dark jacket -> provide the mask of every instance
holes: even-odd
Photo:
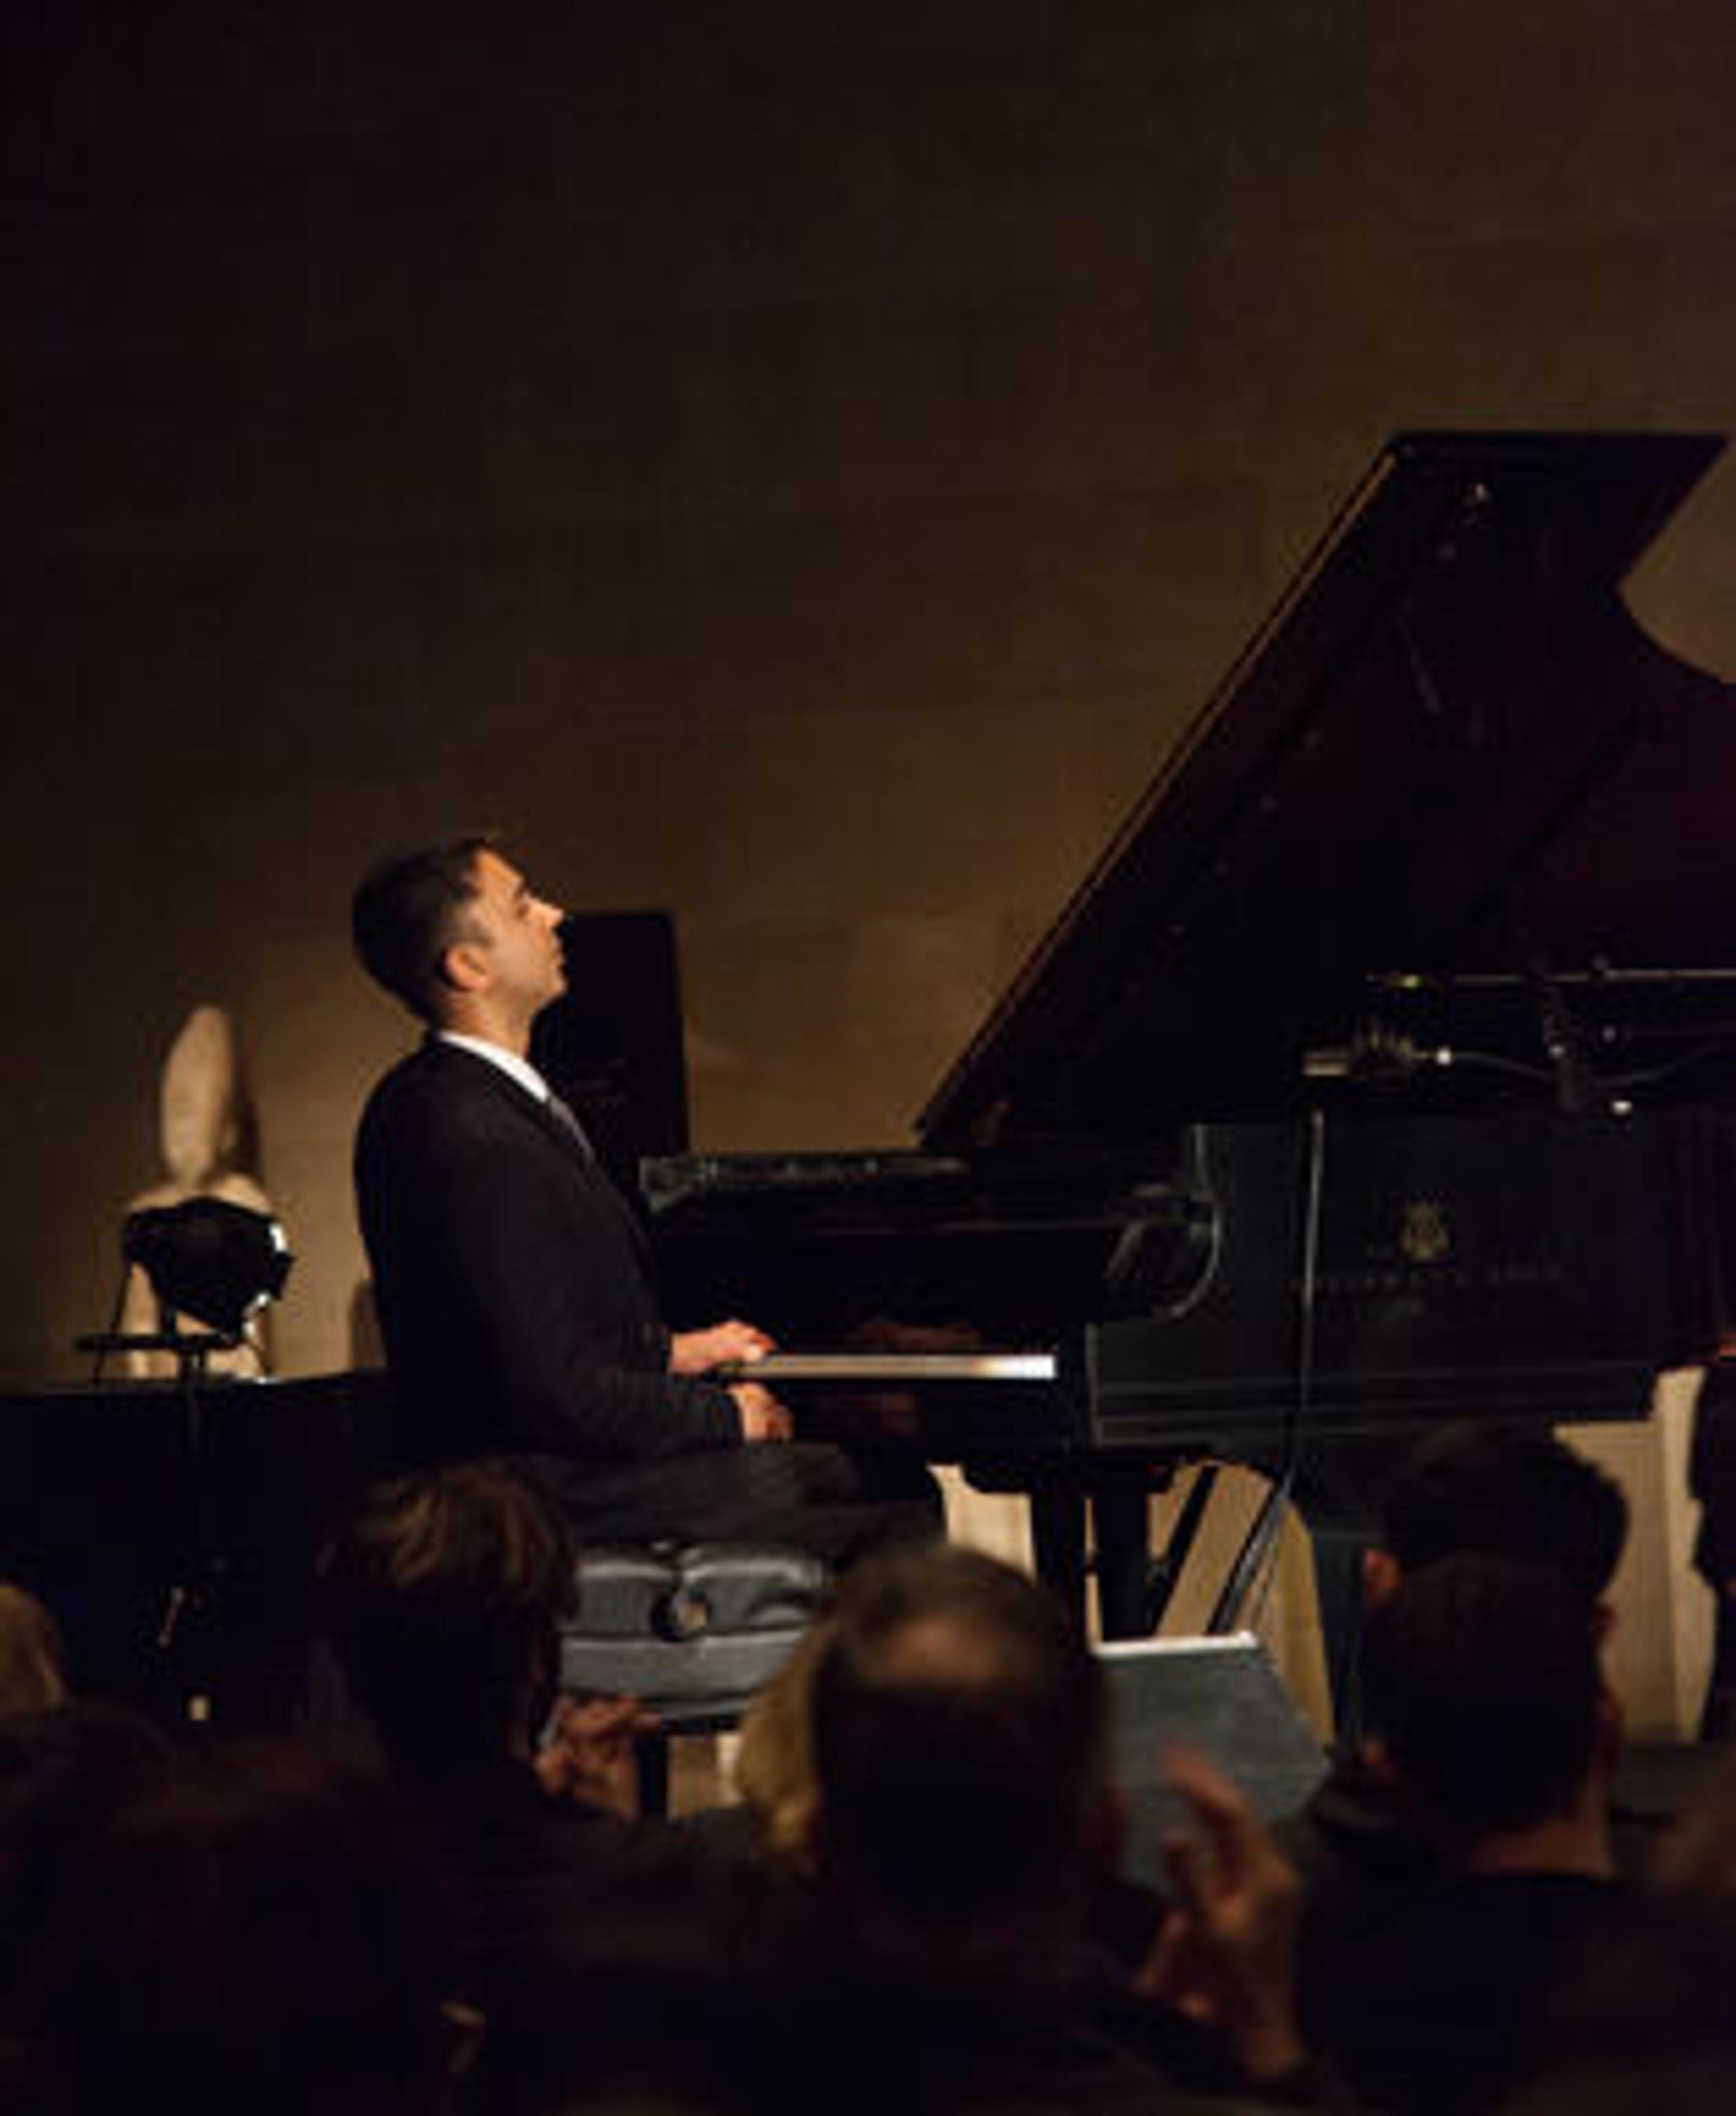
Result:
[[[385,1076],[370,1098],[357,1137],[355,1171],[358,1208],[389,1364],[405,1412],[405,1447],[415,1459],[433,1461],[504,1451],[625,1465],[734,1445],[740,1435],[735,1407],[723,1387],[667,1373],[668,1342],[641,1233],[629,1208],[606,1175],[548,1109],[488,1060],[432,1038]]]

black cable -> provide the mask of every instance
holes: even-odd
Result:
[[[1611,1085],[1623,1090],[1653,1086],[1711,1060],[1730,1056],[1736,1049],[1729,1037],[1706,1040],[1655,1065],[1609,1077]]]
[[[1320,1235],[1323,1220],[1325,1119],[1318,1105],[1308,1112],[1304,1206],[1300,1235],[1296,1325],[1296,1387],[1287,1405],[1280,1456],[1281,1465],[1212,1612],[1207,1630],[1216,1635],[1230,1630],[1258,1580],[1261,1584],[1256,1622],[1275,1574],[1278,1540],[1299,1470],[1301,1446],[1313,1401]]]
[[[1259,1622],[1276,1574],[1282,1517],[1290,1508],[1312,1404],[1316,1365],[1319,1267],[1324,1205],[1325,1125],[1324,1111],[1317,1106],[1309,1111],[1306,1188],[1298,1290],[1296,1383],[1283,1441],[1282,1469],[1277,1487],[1278,1522],[1270,1539],[1269,1557],[1254,1609],[1253,1623]]]

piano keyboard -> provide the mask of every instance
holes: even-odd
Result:
[[[1060,1377],[1060,1356],[1052,1350],[985,1350],[965,1353],[904,1353],[800,1352],[774,1353],[757,1360],[729,1363],[710,1370],[710,1377],[725,1381],[754,1381],[774,1387],[794,1382],[865,1387],[912,1385],[953,1382],[982,1383],[1054,1383]]]

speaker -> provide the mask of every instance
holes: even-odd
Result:
[[[1186,1810],[1160,1783],[1163,1751],[1182,1743],[1201,1751],[1238,1785],[1263,1820],[1275,1820],[1301,1806],[1325,1774],[1326,1758],[1319,1741],[1300,1713],[1259,1642],[1250,1633],[1222,1637],[1145,1640],[1104,1644],[1098,1649],[1111,1693],[1116,1776],[1128,1804],[1128,1826],[1123,1870],[1132,1879],[1164,1887],[1159,1845],[1165,1833],[1186,1826]]]
[[[636,1189],[638,1162],[643,1156],[684,1153],[688,1140],[682,1017],[674,923],[665,910],[572,914],[561,926],[568,991],[540,1014],[532,1030],[531,1060],[579,1116],[601,1162],[629,1193]]]

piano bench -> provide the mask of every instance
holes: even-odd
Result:
[[[754,1695],[784,1666],[811,1620],[828,1576],[823,1562],[806,1551],[787,1546],[708,1543],[593,1547],[580,1554],[577,1569],[578,1608],[562,1631],[559,1685],[566,1693],[633,1695],[660,1716],[663,1729],[641,1744],[640,1769],[644,1811],[661,1814],[667,1807],[669,1738],[734,1728]]]

